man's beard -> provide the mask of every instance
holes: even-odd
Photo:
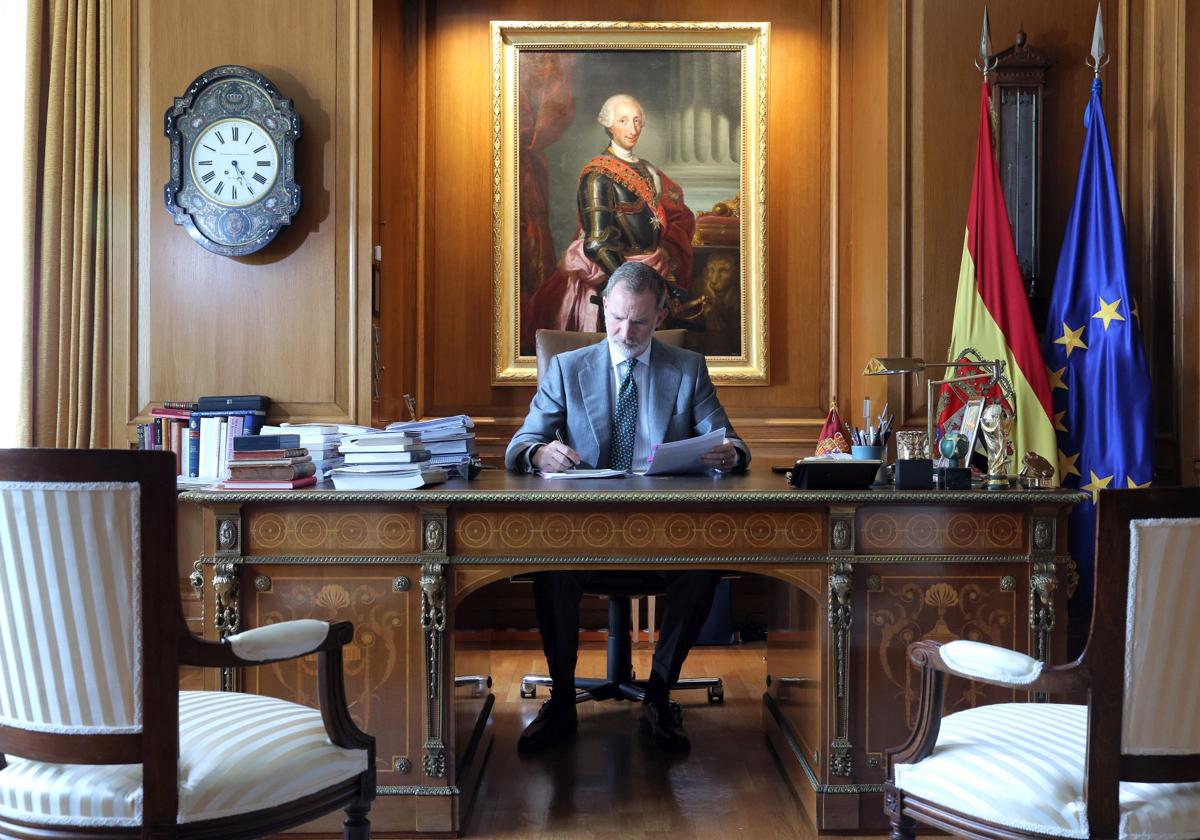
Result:
[[[627,359],[638,356],[649,346],[650,338],[641,344],[634,343],[625,339],[610,337],[609,340],[611,346],[616,349],[618,353],[623,359]]]

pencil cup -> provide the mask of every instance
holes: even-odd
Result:
[[[857,460],[882,460],[883,456],[883,446],[852,445],[851,450],[852,457]]]

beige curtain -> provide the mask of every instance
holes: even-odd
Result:
[[[66,447],[99,447],[108,445],[109,412],[108,245],[108,91],[107,20],[109,0],[28,0],[24,197],[26,226],[22,269],[27,280],[23,311],[30,343],[21,378],[22,417],[18,431],[23,445]]]

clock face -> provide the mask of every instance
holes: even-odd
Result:
[[[199,190],[214,203],[229,207],[243,207],[259,201],[273,186],[279,173],[279,154],[273,140],[261,127],[246,119],[230,117],[212,123],[201,132],[193,144],[190,163],[192,179]]]

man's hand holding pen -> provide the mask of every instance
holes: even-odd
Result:
[[[531,457],[532,464],[539,472],[562,472],[572,469],[580,463],[580,457],[576,451],[566,444],[563,433],[560,428],[556,433],[556,440],[548,444],[538,447]]]

